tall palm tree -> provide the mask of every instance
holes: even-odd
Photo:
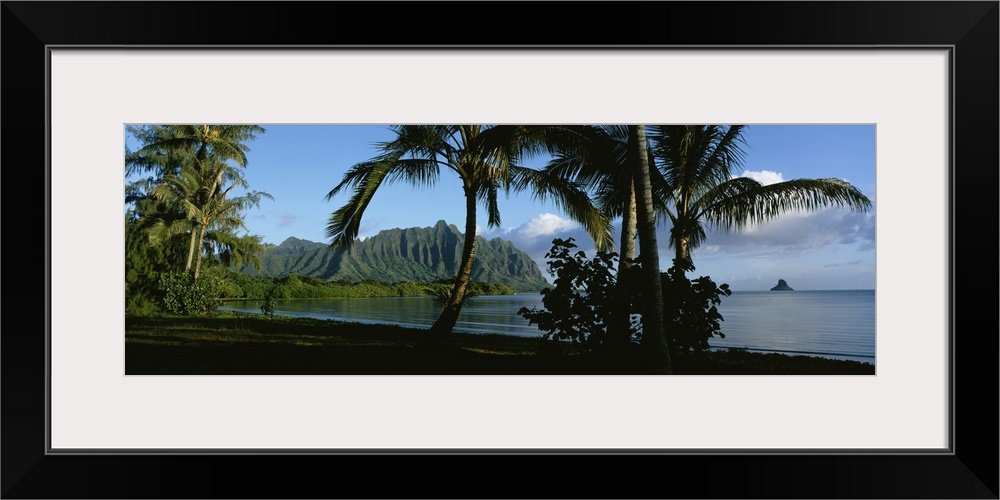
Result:
[[[204,247],[211,247],[206,241],[221,244],[227,257],[244,258],[256,248],[252,238],[238,237],[232,231],[243,227],[242,214],[248,208],[258,206],[261,198],[270,198],[270,194],[254,191],[237,198],[227,198],[232,189],[246,186],[239,169],[247,166],[248,141],[253,140],[265,130],[257,125],[161,125],[163,126],[130,127],[129,132],[144,144],[135,152],[126,152],[126,176],[153,172],[154,177],[137,181],[129,185],[127,202],[147,197],[155,198],[164,210],[148,213],[151,238],[155,241],[175,236],[182,231],[190,236],[184,271],[193,271],[195,278],[199,275]]]
[[[415,186],[431,186],[438,180],[442,168],[450,170],[460,178],[465,199],[466,216],[463,252],[452,292],[440,316],[431,329],[432,334],[446,334],[453,330],[465,298],[475,256],[477,208],[479,203],[485,203],[489,227],[498,227],[501,221],[498,200],[499,191],[530,191],[536,199],[551,199],[582,225],[593,237],[598,248],[607,248],[611,243],[611,228],[607,217],[593,205],[585,192],[576,183],[521,165],[524,158],[553,149],[559,141],[558,135],[551,127],[502,125],[396,125],[390,127],[397,137],[379,145],[380,153],[372,159],[354,165],[346,172],[342,181],[328,193],[326,199],[330,200],[344,189],[353,188],[353,194],[346,204],[331,215],[326,231],[332,246],[348,248],[357,237],[362,217],[376,191],[382,184],[403,180]]]
[[[855,211],[868,212],[872,207],[871,201],[848,182],[836,178],[798,179],[767,185],[746,177],[734,177],[741,169],[745,158],[743,132],[746,126],[698,125],[651,126],[652,149],[658,171],[663,179],[657,185],[656,196],[664,202],[663,210],[672,222],[669,243],[675,250],[675,260],[690,263],[690,253],[706,239],[705,224],[725,230],[732,230],[774,219],[787,211],[809,211],[832,206],[846,207]]]
[[[640,249],[641,269],[644,294],[642,316],[643,332],[641,344],[647,356],[650,368],[654,373],[671,374],[672,369],[666,332],[664,327],[662,286],[660,274],[658,242],[656,236],[656,224],[645,127],[641,125],[629,126],[629,156],[632,167],[634,187],[637,209],[637,220]]]
[[[630,269],[636,257],[635,246],[637,235],[637,208],[633,166],[629,161],[629,156],[637,153],[629,149],[631,135],[635,132],[635,128],[624,125],[586,125],[569,127],[578,137],[578,141],[563,141],[560,149],[546,167],[546,171],[582,184],[594,193],[596,204],[611,218],[621,217],[620,245],[618,249],[619,259],[616,282],[619,289],[608,325],[609,339],[613,342],[630,342],[630,299],[628,291],[633,285],[629,283]],[[655,197],[651,197],[654,207],[658,211],[662,210],[662,201]],[[647,146],[647,168],[653,168],[648,159],[652,156]],[[652,170],[650,182],[658,181],[659,175],[652,176]]]
[[[270,194],[252,190],[241,196],[229,198],[229,194],[236,188],[245,187],[246,183],[235,167],[211,157],[200,162],[200,170],[196,170],[193,166],[184,166],[178,174],[166,176],[153,192],[153,196],[160,200],[177,204],[191,224],[189,249],[185,270],[191,272],[193,256],[197,256],[194,264],[193,275],[196,280],[200,273],[206,233],[213,227],[220,229],[222,234],[232,242],[242,242],[228,234],[235,228],[245,228],[243,221],[243,214],[247,209],[258,206],[262,198],[272,199]]]

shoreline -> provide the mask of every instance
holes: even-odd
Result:
[[[125,375],[462,375],[628,375],[643,374],[638,368],[639,353],[636,348],[616,354],[589,352],[572,343],[500,334],[455,334],[429,342],[426,330],[389,325],[378,325],[285,316],[266,317],[260,314],[219,313],[206,317],[125,316]],[[756,353],[733,348],[724,352],[680,353],[674,361],[676,375],[875,375],[874,364],[807,356],[792,356],[776,353]]]
[[[875,355],[830,352],[783,350],[764,347],[713,345],[710,339],[710,350],[740,350],[764,354],[773,353],[795,356],[806,356],[845,361],[855,361],[864,363],[875,364]],[[324,317],[320,315],[301,314],[280,314],[276,313],[275,316],[294,318],[308,318],[322,321],[327,320],[378,326],[376,325],[397,326],[419,330],[430,327],[431,323],[399,322],[390,322],[373,319],[351,319],[340,317]],[[522,338],[535,338],[541,336],[542,332],[532,327],[529,334],[522,331],[508,332],[491,331],[482,327],[474,328],[464,327],[459,324],[454,328],[454,333],[458,334],[477,335],[492,334]],[[297,302],[314,301],[338,301],[346,299],[418,299],[430,296],[412,296],[410,297],[367,297],[324,299],[320,298],[307,298],[277,299],[281,301]],[[222,309],[218,312],[253,315],[258,313],[254,310],[244,310]],[[518,296],[514,295],[487,295],[477,296],[484,298]],[[233,299],[240,301],[255,301],[262,302],[264,299]]]

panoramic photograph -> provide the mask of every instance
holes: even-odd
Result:
[[[871,124],[745,125],[318,125],[266,124],[130,124],[124,128],[125,375],[876,375],[875,126]]]

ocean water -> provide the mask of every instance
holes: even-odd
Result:
[[[727,338],[714,338],[708,343],[714,348],[742,348],[755,351],[808,355],[875,363],[875,290],[797,291],[787,292],[734,292],[730,297],[723,297],[719,310],[723,317],[720,328]],[[409,327],[426,328],[434,323],[441,309],[431,297],[393,297],[385,298],[308,300],[276,300],[275,314],[368,323],[396,324]],[[536,337],[542,333],[516,313],[522,307],[541,307],[541,296],[536,294],[505,296],[481,296],[470,299],[463,308],[455,329],[458,333],[500,333],[517,336]],[[262,301],[228,301],[219,309],[259,314]]]
[[[874,290],[795,291],[778,292],[765,291],[735,292],[729,297],[723,297],[719,310],[724,319],[720,330],[727,335],[725,339],[715,338],[708,343],[718,348],[737,347],[760,351],[771,351],[789,354],[802,354],[875,363],[876,307]]]

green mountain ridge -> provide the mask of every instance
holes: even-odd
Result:
[[[456,227],[441,220],[431,227],[382,230],[377,235],[354,243],[348,251],[332,248],[326,244],[290,237],[280,244],[266,250],[261,256],[261,270],[245,265],[239,271],[251,276],[279,277],[291,274],[316,277],[328,281],[347,281],[354,282],[372,280],[388,282],[409,281],[430,281],[455,278],[463,248],[464,235]],[[472,280],[493,284],[500,283],[513,287],[516,291],[536,293],[549,286],[535,262],[510,242],[499,238],[489,240],[477,236],[476,254],[472,274]]]

